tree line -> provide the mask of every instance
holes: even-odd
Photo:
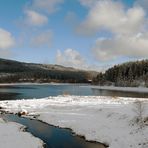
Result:
[[[23,63],[21,62],[14,61],[2,59],[0,59],[0,83],[4,83],[21,82],[41,82],[39,83],[45,82],[49,82],[76,83],[87,83],[91,76],[91,73],[90,73],[86,71],[78,70],[72,69],[74,70],[70,70],[67,68],[63,67],[62,71],[54,67],[59,67],[56,65],[57,66],[52,65],[50,66],[42,64]],[[59,66],[60,68],[62,67],[60,66]]]
[[[110,68],[103,73],[101,72],[93,79],[93,83],[95,84],[102,85],[110,85],[126,87],[128,86],[131,87],[144,86],[148,87],[148,61],[147,59],[145,60],[137,61],[133,62],[129,62],[119,65],[115,65],[114,67]]]

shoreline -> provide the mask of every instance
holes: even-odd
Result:
[[[0,86],[10,86],[23,85],[81,85],[92,86],[88,83],[57,83],[53,82],[47,83],[36,83],[29,82],[25,83],[0,83]]]
[[[129,92],[146,93],[148,93],[148,88],[144,87],[122,87],[108,86],[91,86],[91,89],[106,90],[116,91]]]
[[[58,83],[54,82],[46,83],[37,83],[27,82],[25,83],[0,83],[0,86],[14,86],[21,85],[19,86],[24,85],[40,85],[38,86],[47,85],[80,85],[80,87],[90,87],[91,89],[106,90],[116,91],[129,92],[133,92],[144,93],[148,93],[148,88],[146,87],[124,87],[108,86],[100,86],[92,85],[89,83]]]

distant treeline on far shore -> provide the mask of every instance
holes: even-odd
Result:
[[[148,87],[148,60],[140,60],[142,61],[129,62],[119,65],[115,65],[114,67],[110,68],[109,69],[105,71],[105,73],[100,72],[97,76],[98,77],[94,77],[93,82],[93,84],[101,85],[110,85],[126,87],[126,86],[133,87],[141,86]]]
[[[11,60],[1,59],[0,60],[0,83],[6,83],[25,82],[48,83],[52,82],[63,83],[86,83],[91,82],[91,81],[98,73],[99,72],[91,71],[87,71],[75,69],[71,67],[66,67],[58,65],[44,64],[25,63]]]

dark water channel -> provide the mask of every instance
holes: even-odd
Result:
[[[7,114],[3,116],[3,119],[7,121],[10,121],[19,123],[27,127],[27,132],[29,132],[36,137],[40,138],[42,140],[46,143],[45,148],[105,148],[105,146],[99,143],[91,142],[86,141],[84,138],[74,135],[73,135],[71,130],[67,129],[60,128],[56,127],[50,125],[37,120],[32,120],[27,118],[23,118],[16,115],[11,114]]]

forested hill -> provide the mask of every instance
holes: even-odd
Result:
[[[124,86],[133,86],[131,87],[138,86],[144,86],[148,87],[148,60],[141,60],[143,61],[129,62],[119,65],[115,65],[114,67],[110,68],[104,73],[100,73],[95,77],[93,81],[95,84],[102,85],[107,85]]]
[[[93,77],[97,75],[97,72],[80,70],[69,67],[66,67],[58,65],[42,64],[26,63],[15,61],[3,59],[0,59],[0,83],[22,82],[61,82],[80,83],[84,83],[89,82],[87,81],[93,78]]]

